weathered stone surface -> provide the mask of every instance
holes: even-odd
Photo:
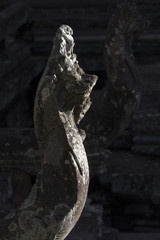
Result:
[[[85,203],[88,189],[89,177],[88,163],[85,151],[83,145],[83,141],[85,136],[84,131],[79,130],[77,126],[87,111],[90,106],[90,94],[92,89],[96,82],[97,77],[93,75],[87,75],[79,66],[76,56],[73,52],[74,42],[72,29],[68,25],[63,25],[58,29],[54,41],[54,45],[46,67],[39,84],[35,100],[34,115],[35,130],[38,143],[42,162],[41,171],[38,175],[37,180],[28,197],[23,203],[18,210],[14,212],[11,216],[6,216],[5,220],[1,221],[1,228],[0,235],[1,239],[8,239],[12,240],[25,239],[64,239],[75,225],[80,216]]]
[[[151,233],[121,233],[119,234],[119,238],[117,239],[122,240],[151,240],[155,239],[153,240],[159,240],[160,238],[160,234],[158,233],[154,233],[155,232]]]
[[[133,53],[132,46],[133,39],[137,37],[140,33],[144,31],[147,25],[147,21],[146,23],[139,14],[136,8],[135,1],[123,1],[117,7],[109,22],[107,30],[104,51],[105,68],[108,82],[100,96],[101,100],[94,106],[94,110],[90,114],[85,124],[85,129],[87,129],[88,133],[85,145],[87,149],[92,148],[91,164],[94,169],[94,163],[99,162],[99,166],[104,169],[103,173],[107,170],[107,166],[110,155],[106,150],[103,159],[103,160],[98,161],[103,157],[96,153],[98,152],[102,152],[121,134],[130,122],[140,101],[140,83]],[[89,156],[90,152],[88,152]]]
[[[154,214],[154,212],[151,206],[148,204],[144,202],[140,202],[142,203],[134,203],[136,204],[132,203],[127,205],[125,209],[125,214],[128,215],[132,215],[136,217],[137,216],[141,216],[152,217]]]
[[[135,196],[143,197],[144,196],[149,196],[153,188],[154,180],[154,176],[145,176],[141,174],[139,175],[127,174],[129,175],[113,175],[112,184],[112,192],[120,194],[125,197],[129,197],[135,194]]]
[[[152,113],[148,114],[138,115],[134,120],[132,125],[134,137],[133,138],[133,144],[131,150],[135,153],[147,155],[158,156],[160,156],[160,129],[159,124],[160,118],[159,114],[155,114]],[[153,106],[152,111],[156,111]]]
[[[101,109],[103,118],[104,130],[102,131],[106,131],[106,136],[107,146],[114,141],[123,131],[128,125],[134,113],[136,108],[139,103],[140,97],[140,84],[138,75],[135,63],[135,59],[133,54],[132,45],[133,39],[141,33],[146,28],[147,24],[142,18],[137,11],[136,6],[134,1],[122,1],[122,4],[118,6],[116,11],[113,15],[111,20],[108,26],[105,44],[104,56],[105,60],[105,66],[108,79],[108,83],[105,92],[103,100],[103,106]]]
[[[117,229],[112,228],[108,228],[104,227],[103,230],[102,237],[98,239],[101,240],[99,239],[106,240],[119,240],[119,233]]]
[[[0,147],[0,167],[1,171],[6,171],[10,170],[10,171],[15,169],[22,170],[28,173],[33,174],[39,172],[40,168],[40,157],[36,140],[35,135],[33,129],[19,129],[13,128],[11,129],[0,129],[0,140],[1,138]]]
[[[0,174],[0,205],[2,205],[6,203],[9,203],[7,202],[11,199],[13,191],[12,184],[12,178],[10,173],[8,172],[4,172]]]
[[[133,135],[132,128],[130,127],[128,127],[111,145],[110,148],[111,150],[118,149],[126,150],[130,150],[133,145]]]
[[[86,139],[88,140],[84,142],[85,146],[89,163],[91,177],[97,175],[102,174],[106,172],[108,168],[109,161],[111,157],[111,153],[109,150],[105,149],[103,145],[100,144],[96,138],[92,138],[90,139]]]
[[[131,198],[141,201],[141,203],[132,203],[126,207],[124,213],[116,213],[124,215],[119,221],[124,220],[127,229],[130,225],[126,219],[130,219],[125,215],[129,216],[133,214],[136,219],[143,217],[143,222],[137,222],[134,230],[141,231],[148,228],[152,231],[157,222],[149,222],[146,216],[145,220],[145,213],[151,213],[150,206],[154,208],[153,218],[158,210],[160,202],[159,186],[159,179],[153,177],[158,174],[159,168],[159,159],[151,156],[158,154],[159,144],[159,119],[155,116],[159,110],[159,63],[155,64],[159,57],[153,58],[154,51],[158,54],[159,44],[158,46],[159,36],[158,29],[151,30],[142,36],[139,42],[135,42],[134,47],[137,54],[143,54],[142,58],[138,55],[142,61],[148,62],[153,60],[153,64],[140,65],[141,78],[145,81],[142,82],[143,86],[142,100],[138,112],[138,119],[133,123],[128,132],[123,135],[119,142],[115,143],[112,148],[129,149],[132,147],[132,152],[137,153],[137,155],[121,152],[113,155],[113,165],[111,162],[111,170],[114,164],[117,165],[112,177],[107,174],[105,181],[110,185],[118,173],[119,176],[115,182],[118,189],[118,183],[123,185],[120,192],[115,193],[114,201],[116,202],[117,198],[124,199]],[[101,54],[105,37],[104,33],[106,17],[110,15],[105,13],[104,7],[102,10],[82,9],[77,10],[71,9],[67,11],[55,9],[37,10],[33,12],[34,20],[39,19],[33,26],[35,43],[34,41],[33,47],[34,53],[40,51],[46,54],[51,46],[50,41],[50,37],[55,28],[52,28],[52,23],[56,28],[56,22],[66,18],[69,15],[68,21],[72,22],[76,16],[75,26],[81,22],[81,15],[85,20],[81,26],[80,30],[76,32],[78,43],[80,44],[77,52],[81,51],[84,58],[82,64],[86,65],[89,70],[96,69],[103,70]],[[13,155],[18,147],[13,144],[14,148],[8,148],[4,146],[1,153],[8,152],[9,156],[1,154],[2,164],[6,169],[14,167],[23,168],[28,172],[34,172],[39,170],[38,155],[34,154],[34,149],[29,150],[32,143],[25,146],[26,150],[22,151],[18,151],[17,157]],[[106,157],[106,151],[104,152],[103,148],[96,148],[95,155],[93,152],[94,146],[89,152],[89,159],[92,161],[94,174],[102,172],[106,172],[109,158]],[[158,24],[158,16],[154,12],[157,7],[158,11],[158,2],[153,1],[153,7],[148,11],[151,2],[145,1],[138,1],[141,10],[145,6],[145,14],[150,15],[154,14],[157,19],[154,23]],[[148,185],[147,181],[151,181],[150,194],[145,195],[145,199],[149,199],[150,205],[145,203],[141,196]],[[152,121],[148,120],[147,113],[152,114]],[[146,156],[139,156],[140,153],[145,155],[150,154],[150,159]],[[93,27],[97,27],[95,31],[87,31]],[[102,98],[100,92],[97,99]],[[22,155],[28,150],[26,157]],[[137,175],[140,180],[139,185],[137,179]],[[114,162],[116,154],[117,163]],[[130,186],[129,192],[126,185]],[[98,13],[93,15],[96,17],[92,17],[92,13]],[[152,227],[146,227],[151,223]],[[95,18],[99,16],[98,22]],[[153,181],[158,183],[152,185]],[[116,217],[112,215],[113,220]],[[99,27],[100,31],[96,31]],[[29,53],[26,51],[24,55]],[[144,59],[144,55],[148,56]],[[7,161],[3,161],[6,157]],[[144,207],[140,206],[144,203]],[[133,223],[133,219],[129,220]],[[120,182],[117,181],[120,177]],[[6,67],[5,72],[8,71]],[[101,164],[98,163],[100,159]],[[142,192],[138,189],[141,188]],[[94,60],[92,57],[94,54]],[[16,64],[19,62],[16,60]]]
[[[137,155],[133,154],[128,151],[124,151],[114,151],[112,154],[112,160],[109,167],[108,171],[105,175],[101,175],[99,179],[105,190],[106,194],[105,206],[104,211],[104,225],[113,226],[121,232],[154,232],[158,231],[160,224],[159,218],[160,214],[159,208],[160,204],[160,191],[159,184],[160,186],[159,170],[160,172],[159,158],[151,156],[145,156]],[[110,219],[110,222],[107,220]]]
[[[156,59],[152,53],[152,63],[145,64],[141,64],[139,67],[139,73],[141,77],[142,81],[143,93],[142,95],[140,104],[138,109],[137,114],[141,116],[144,115],[147,117],[147,114],[150,119],[152,114],[156,116],[159,112],[159,95],[160,87],[159,83],[160,73],[160,63],[159,59]]]
[[[33,21],[32,30],[35,40],[33,44],[34,52],[40,56],[49,54],[50,48],[51,36],[54,28],[55,30],[58,24],[65,22],[68,24],[72,24],[75,30],[75,38],[78,44],[78,47],[76,47],[76,51],[79,57],[79,60],[83,66],[85,66],[89,71],[93,71],[97,72],[99,71],[98,75],[103,74],[104,77],[104,66],[102,57],[105,39],[106,27],[112,13],[115,9],[117,4],[121,1],[118,0],[114,1],[106,1],[98,3],[95,1],[89,4],[88,6],[87,1],[83,1],[74,5],[73,1],[65,1],[66,9],[63,2],[63,9],[60,3],[53,3],[49,2],[41,3],[39,1],[39,6],[32,3],[34,7],[31,13],[31,18]],[[137,1],[137,7],[140,12],[146,19],[150,20],[151,24],[149,30],[145,33],[137,40],[135,38],[133,47],[136,55],[140,60],[144,62],[148,62],[152,63],[153,59],[153,55],[157,55],[160,51],[159,42],[160,36],[158,24],[160,18],[159,15],[159,11],[160,3],[155,0],[152,5],[149,1]],[[55,7],[57,4],[61,7]],[[77,7],[79,3],[81,7]],[[99,83],[102,79],[100,78]]]

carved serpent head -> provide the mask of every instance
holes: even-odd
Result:
[[[73,53],[74,43],[73,35],[73,31],[70,27],[66,25],[62,25],[57,31],[56,36],[54,39],[54,45],[48,63],[48,70],[47,74],[51,77],[53,84],[53,91],[60,111],[70,111],[74,114],[75,122],[79,123],[84,116],[90,106],[91,102],[89,97],[92,89],[95,84],[97,80],[97,76],[85,74],[83,70],[80,67],[78,63],[76,54]]]

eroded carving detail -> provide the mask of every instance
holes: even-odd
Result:
[[[90,106],[91,102],[89,97],[92,89],[96,82],[97,77],[93,75],[87,75],[79,66],[76,56],[73,52],[74,42],[72,29],[68,25],[63,25],[58,29],[54,41],[54,45],[46,67],[39,84],[35,100],[34,115],[35,130],[39,146],[42,164],[41,172],[38,174],[36,183],[28,197],[14,215],[2,221],[4,227],[0,233],[0,240],[34,240],[38,239],[45,240],[63,240],[74,226],[79,218],[85,203],[88,189],[89,177],[89,172],[87,158],[83,144],[84,132],[79,130],[77,126]]]
[[[139,103],[140,99],[141,88],[134,57],[132,46],[133,39],[137,37],[147,28],[148,22],[144,21],[139,14],[134,0],[129,1],[127,0],[123,0],[118,6],[109,23],[107,29],[105,47],[104,51],[105,67],[108,79],[108,82],[103,100],[103,105],[101,110],[105,121],[103,121],[106,131],[106,138],[107,146],[113,142],[122,132],[128,125]],[[105,111],[105,117],[103,114]]]
[[[104,61],[107,78],[107,83],[104,89],[104,95],[95,107],[90,113],[90,118],[86,120],[87,140],[85,144],[87,151],[91,173],[94,175],[103,173],[107,171],[111,154],[107,149],[115,139],[120,136],[124,129],[128,126],[139,103],[141,92],[140,81],[132,48],[132,42],[137,37],[147,28],[148,22],[144,21],[139,14],[134,0],[122,0],[115,10],[108,24],[104,49]]]

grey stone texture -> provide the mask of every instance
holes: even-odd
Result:
[[[2,199],[7,203],[1,206],[0,215],[4,216],[10,208],[14,207],[10,197],[17,203],[23,201],[25,195],[23,185],[19,184],[16,191],[12,194],[13,183],[18,185],[18,178],[26,184],[25,179],[28,187],[31,180],[40,169],[40,157],[33,129],[32,113],[33,99],[41,73],[52,46],[52,37],[59,25],[63,23],[70,24],[73,28],[76,42],[75,51],[81,66],[89,72],[94,71],[99,77],[97,89],[92,92],[92,106],[82,124],[87,126],[87,137],[90,137],[90,128],[87,121],[92,119],[97,119],[94,111],[96,103],[102,98],[107,80],[103,59],[104,45],[108,21],[118,1],[76,1],[68,0],[64,2],[62,7],[62,1],[30,1],[31,10],[22,2],[15,5],[15,1],[0,1],[1,12],[0,17],[5,16],[0,27],[1,35],[0,62],[1,66],[0,77],[1,84],[0,101],[0,127],[11,127],[7,129],[0,129],[0,168],[4,171],[13,171],[17,177],[14,181],[11,173],[0,173],[2,177],[0,185]],[[160,75],[159,57],[160,49],[159,45],[160,1],[156,0],[136,1],[138,10],[144,18],[150,21],[150,26],[139,38],[133,40],[133,50],[136,57],[138,67],[137,71],[141,79],[141,87],[142,87],[140,104],[128,129],[111,145],[109,150],[104,147],[106,139],[102,136],[85,141],[85,145],[89,162],[91,174],[91,188],[89,195],[94,203],[97,202],[104,207],[103,214],[103,223],[104,227],[100,239],[135,239],[159,239],[160,222],[159,221],[160,213],[159,209],[160,203],[159,154],[160,156],[159,143],[160,134],[159,127],[159,114],[160,110],[159,101],[159,81]],[[81,230],[75,230],[73,239],[81,236],[75,232],[80,231],[83,237],[84,232],[90,238],[97,238],[97,228],[98,224],[97,217],[99,213],[93,214],[91,210],[87,214],[83,215],[79,225]],[[102,124],[97,123],[97,130],[103,132]],[[16,226],[13,222],[9,230],[14,230]],[[61,213],[67,211],[63,204]],[[80,130],[83,140],[86,135]],[[94,231],[90,231],[91,225],[95,226]],[[12,185],[8,184],[10,178]],[[58,214],[60,209],[55,209]],[[4,21],[7,27],[4,28]],[[13,2],[13,6],[8,7]],[[92,138],[94,134],[91,130]],[[116,228],[121,232],[119,234]],[[3,185],[6,186],[5,191]]]
[[[38,175],[36,182],[28,196],[18,209],[11,215],[7,215],[1,222],[0,239],[22,239],[63,239],[67,236],[78,220],[83,209],[87,196],[89,180],[89,172],[87,158],[83,144],[84,136],[84,131],[79,131],[77,126],[86,113],[90,106],[90,94],[92,89],[96,82],[97,78],[95,75],[87,75],[79,66],[76,56],[73,52],[74,44],[73,31],[68,25],[62,25],[57,31],[54,41],[54,45],[47,63],[46,67],[39,83],[35,99],[34,112],[34,126],[39,148],[41,159],[41,170]],[[9,143],[6,144],[9,148]]]

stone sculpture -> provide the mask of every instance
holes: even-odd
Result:
[[[58,29],[54,41],[54,45],[46,67],[39,84],[35,100],[34,115],[35,132],[37,137],[41,158],[41,171],[37,177],[36,183],[32,189],[28,197],[18,209],[13,211],[0,222],[0,240],[35,240],[39,239],[44,240],[63,240],[75,225],[80,216],[85,203],[88,189],[89,177],[88,163],[83,143],[85,135],[83,130],[79,130],[77,126],[90,106],[91,102],[89,97],[92,89],[96,82],[97,78],[95,75],[87,75],[79,66],[76,56],[73,52],[74,42],[72,29],[68,25],[63,25]]]
[[[100,110],[102,117],[105,130],[106,140],[106,146],[110,145],[123,131],[128,125],[131,120],[134,113],[139,103],[141,90],[139,77],[132,48],[132,44],[133,40],[141,34],[146,28],[148,24],[139,14],[134,0],[123,0],[118,6],[110,21],[108,25],[105,44],[104,55],[106,73],[108,78],[108,83],[106,87],[105,92],[103,99],[102,107]]]
[[[37,175],[37,180],[28,197],[18,209],[13,211],[2,220],[0,222],[0,240],[34,240],[38,239],[45,240],[63,240],[75,225],[83,209],[87,195],[89,179],[89,172],[86,154],[83,145],[83,141],[85,137],[85,132],[77,128],[78,125],[90,106],[90,93],[97,80],[97,76],[85,74],[78,64],[76,56],[73,52],[74,42],[72,29],[68,26],[64,25],[58,29],[54,42],[54,45],[45,70],[39,84],[35,100],[34,116],[35,130],[39,146],[41,158],[41,172]],[[134,58],[131,47],[133,37],[146,28],[146,24],[139,15],[136,9],[134,0],[123,0],[123,3],[117,9],[108,26],[105,48],[105,65],[108,81],[104,96],[92,119],[94,119],[94,124],[89,127],[93,132],[96,144],[91,144],[98,153],[102,150],[105,149],[104,153],[101,151],[102,161],[107,154],[106,149],[120,134],[128,124],[138,104],[140,97],[140,90]],[[91,131],[90,137],[92,141],[93,136]]]
[[[134,0],[122,0],[115,10],[108,24],[106,35],[104,51],[104,63],[107,79],[107,83],[104,89],[104,93],[97,106],[95,104],[90,113],[90,118],[88,118],[86,122],[87,130],[87,139],[85,146],[87,153],[92,176],[107,172],[108,164],[112,153],[106,149],[121,135],[121,134],[131,121],[140,100],[141,90],[139,77],[132,48],[133,39],[139,36],[148,26],[148,22],[143,20],[138,11]]]

